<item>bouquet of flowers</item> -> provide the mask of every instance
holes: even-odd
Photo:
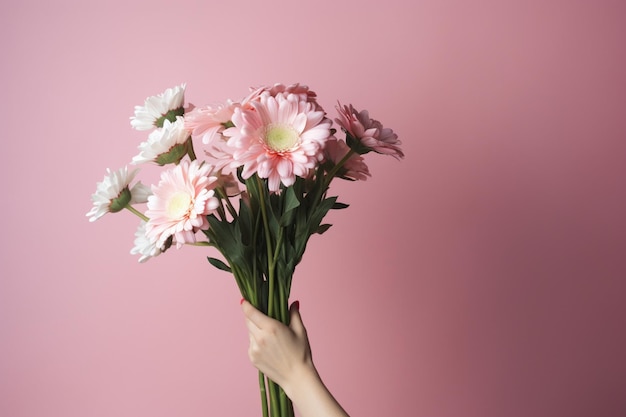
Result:
[[[326,232],[331,225],[322,222],[329,210],[347,208],[327,193],[334,178],[352,181],[368,179],[370,173],[362,155],[371,152],[404,158],[397,135],[363,111],[338,103],[336,121],[346,138],[338,138],[332,122],[317,101],[316,94],[306,86],[298,84],[287,86],[280,84],[253,89],[241,100],[197,107],[184,103],[185,83],[146,99],[144,105],[136,107],[130,125],[137,130],[150,131],[131,164],[150,163],[165,167],[158,183],[149,187],[135,180],[138,169],[130,170],[126,166],[116,171],[108,170],[92,197],[93,206],[87,215],[92,222],[106,214],[128,210],[141,218],[131,253],[139,255],[139,262],[144,262],[167,251],[173,246],[193,245],[214,247],[223,259],[208,256],[209,263],[219,269],[231,273],[243,297],[269,316],[288,324],[288,300],[294,272],[304,253],[310,236]],[[291,402],[279,387],[259,372],[263,417],[294,416]],[[201,143],[204,149],[203,159],[197,159],[195,148]],[[147,204],[143,212],[135,207],[140,204]]]

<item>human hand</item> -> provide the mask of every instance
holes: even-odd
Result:
[[[293,380],[304,371],[314,372],[311,352],[306,330],[302,322],[299,312],[299,302],[294,302],[290,308],[290,323],[289,327],[278,321],[269,317],[257,309],[247,301],[243,300],[242,307],[246,320],[246,324],[249,332],[250,342],[248,354],[252,364],[269,378],[283,388],[287,394]]]
[[[348,417],[348,415],[323,383],[313,363],[307,333],[300,316],[298,302],[294,302],[290,308],[290,326],[286,325],[265,315],[245,300],[242,300],[242,306],[250,336],[249,357],[255,367],[280,386],[300,411],[302,417]]]

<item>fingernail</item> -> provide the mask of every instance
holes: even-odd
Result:
[[[241,298],[240,303],[240,305],[244,303],[243,302],[246,300],[243,298]]]
[[[298,310],[299,310],[300,306],[300,304],[299,300],[295,300],[293,304],[295,309]]]

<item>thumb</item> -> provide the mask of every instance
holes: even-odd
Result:
[[[290,323],[289,328],[293,331],[299,336],[306,336],[306,330],[301,318],[299,310],[299,301],[295,301],[291,304],[290,311]]]

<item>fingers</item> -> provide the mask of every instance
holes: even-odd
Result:
[[[289,326],[293,332],[300,337],[306,336],[306,330],[302,321],[299,310],[299,301],[295,301],[290,308],[290,324]]]
[[[251,303],[246,300],[242,300],[241,304],[246,320],[246,324],[251,335],[256,337],[263,330],[270,330],[276,327],[278,323],[276,320],[271,318],[254,307]],[[306,336],[306,330],[303,324],[299,311],[299,301],[294,301],[290,307],[290,323],[289,328],[299,336]]]
[[[272,321],[272,319],[257,309],[250,303],[246,300],[243,300],[241,304],[244,314],[247,320],[246,321],[251,323],[259,329],[263,329],[264,327],[268,327]]]

